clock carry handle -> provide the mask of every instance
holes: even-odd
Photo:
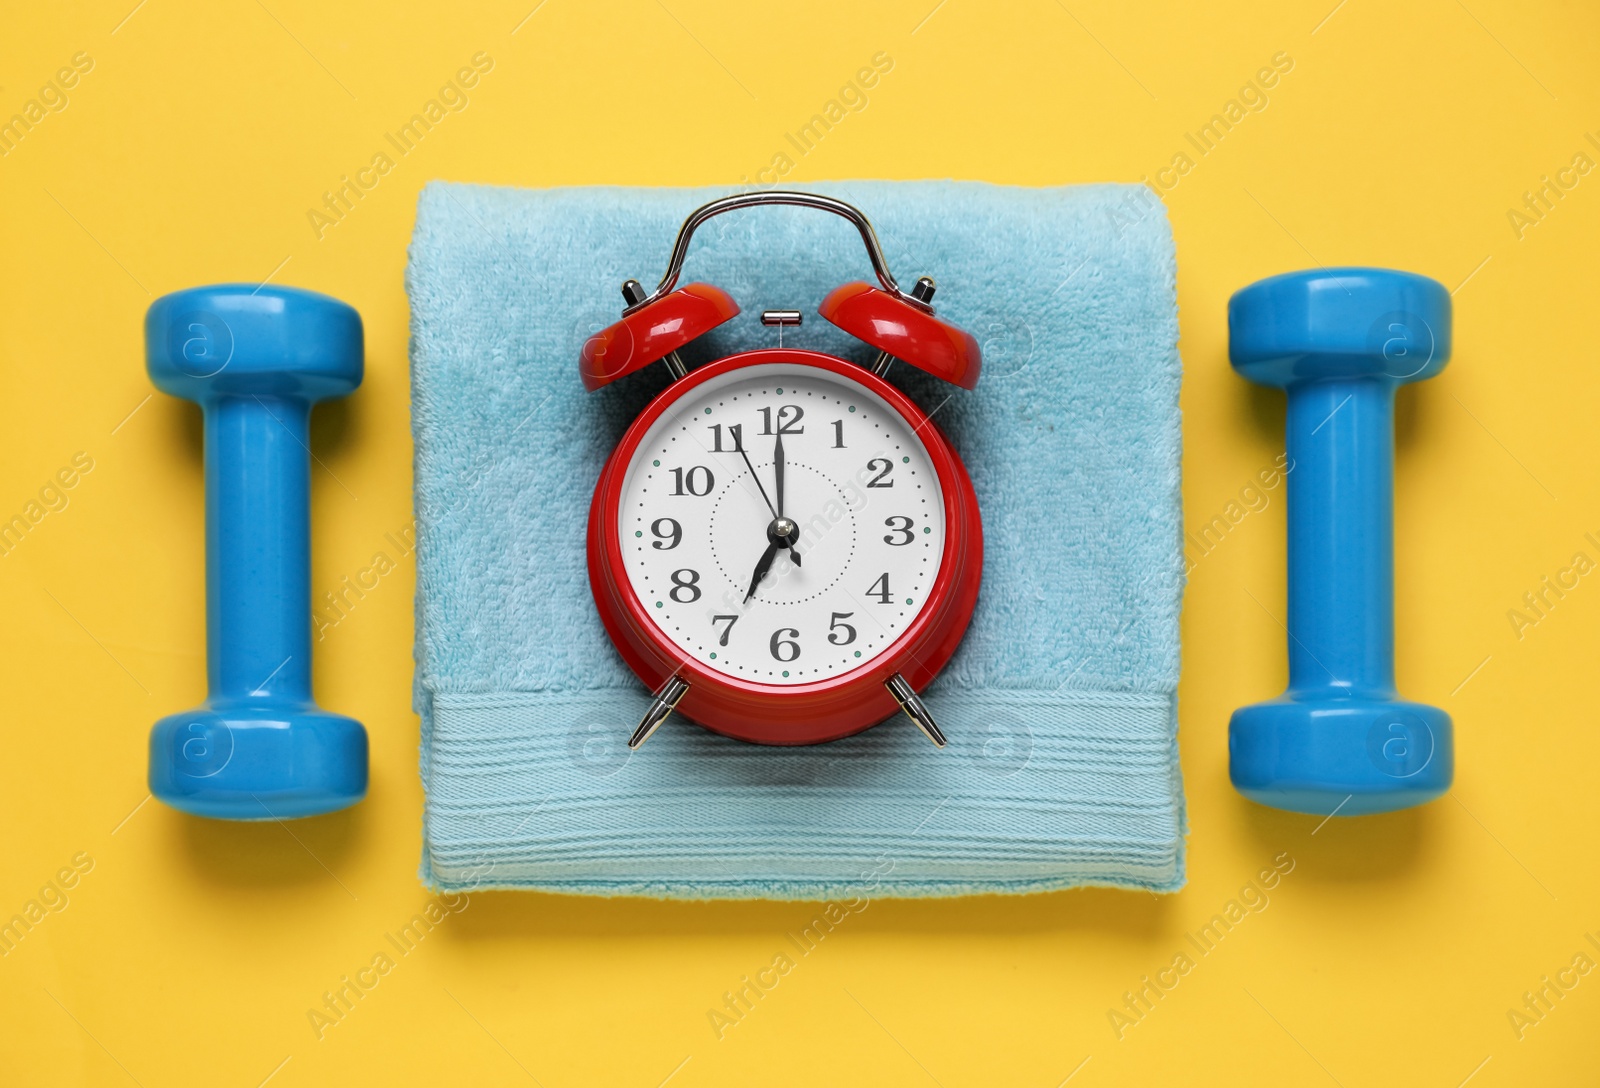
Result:
[[[933,312],[932,307],[913,295],[902,291],[890,271],[874,228],[865,215],[856,207],[838,199],[822,195],[790,191],[761,191],[728,196],[709,202],[693,211],[680,228],[665,272],[654,292],[629,307],[629,311],[650,305],[673,291],[679,278],[693,234],[703,223],[725,212],[763,205],[807,207],[827,211],[846,219],[856,227],[865,245],[875,274],[885,293],[929,314]]]
[[[663,358],[676,379],[688,373],[676,350],[740,313],[737,303],[724,290],[703,282],[676,287],[694,232],[706,221],[728,211],[766,205],[806,207],[830,212],[852,222],[863,240],[879,286],[857,281],[835,288],[819,306],[819,314],[837,327],[880,350],[870,369],[882,376],[896,358],[963,388],[974,388],[981,372],[981,348],[971,334],[935,316],[931,301],[936,285],[930,277],[920,277],[910,292],[902,290],[891,273],[873,225],[859,209],[843,201],[819,194],[785,191],[762,191],[719,198],[694,210],[679,229],[665,273],[654,290],[648,294],[637,280],[627,280],[621,289],[627,304],[621,320],[586,341],[580,354],[580,377],[590,392]]]

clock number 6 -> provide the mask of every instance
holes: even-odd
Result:
[[[699,577],[698,572],[691,569],[681,569],[671,573],[671,577],[674,587],[669,593],[670,598],[679,604],[688,604],[698,600],[702,594],[697,584]],[[687,591],[688,596],[680,596],[680,591]]]
[[[857,631],[853,626],[840,621],[853,617],[853,612],[842,613],[832,612],[828,638],[829,643],[839,646],[849,645],[854,642],[857,636]],[[841,628],[844,635],[843,639],[836,637]]]
[[[788,663],[797,659],[800,655],[800,648],[797,642],[792,640],[799,637],[799,630],[792,628],[783,628],[774,632],[769,643],[769,649],[772,657],[782,663]]]

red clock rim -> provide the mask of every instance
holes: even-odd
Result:
[[[609,457],[596,488],[590,517],[592,583],[597,550],[628,620],[653,654],[661,682],[676,672],[692,684],[724,688],[744,696],[798,697],[837,693],[843,688],[859,685],[882,692],[882,681],[895,672],[906,672],[904,660],[946,620],[949,607],[955,604],[960,551],[975,544],[981,572],[981,527],[970,482],[949,441],[928,415],[903,392],[863,367],[823,353],[801,349],[775,348],[743,352],[700,367],[662,392],[630,426]],[[917,616],[890,645],[860,666],[826,679],[794,685],[773,685],[746,680],[714,670],[677,648],[632,590],[623,557],[618,512],[623,482],[637,449],[651,426],[698,386],[730,371],[768,364],[807,366],[825,370],[858,383],[890,405],[920,437],[940,482],[947,529],[938,573]],[[612,631],[614,642],[633,668],[628,655]]]

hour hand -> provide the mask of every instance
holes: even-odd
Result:
[[[744,601],[748,602],[755,592],[760,583],[768,572],[781,545],[779,541],[774,540],[769,545],[759,560]]]

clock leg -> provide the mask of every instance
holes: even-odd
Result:
[[[904,712],[923,733],[939,748],[945,748],[947,740],[925,705],[901,674],[895,673],[885,682],[885,686]]]
[[[634,731],[628,743],[629,750],[636,750],[662,725],[691,686],[679,676],[673,675],[656,693],[649,708]]]

